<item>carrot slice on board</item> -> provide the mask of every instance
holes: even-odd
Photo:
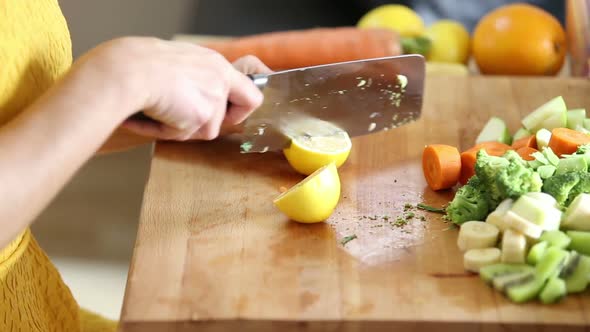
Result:
[[[461,162],[461,170],[459,182],[463,185],[467,183],[470,178],[475,174],[475,167],[477,151],[480,150],[468,150],[460,154]]]
[[[498,151],[498,152],[502,151],[502,154],[509,150],[513,149],[511,146],[500,142],[494,141],[490,141],[486,142],[482,142],[475,145],[466,151],[471,150],[476,150],[485,149],[488,154],[489,154],[493,151]]]
[[[535,149],[537,149],[536,135],[532,135],[525,137],[515,141],[512,144],[512,148],[516,150],[517,150],[523,147],[529,147]]]
[[[461,159],[460,154],[457,148],[449,145],[439,144],[433,144],[425,147],[422,158],[422,166],[424,175],[429,187],[433,190],[439,190],[451,188],[458,182],[461,170]]]
[[[554,128],[552,132],[551,138],[548,145],[553,151],[556,155],[560,157],[565,154],[571,154],[575,153],[578,147],[582,145],[590,143],[590,136],[586,134],[570,129],[565,128]]]
[[[534,153],[539,151],[538,150],[534,148],[526,146],[525,146],[523,147],[522,147],[515,151],[523,158],[523,159],[528,161],[532,160],[536,159],[530,155]]]

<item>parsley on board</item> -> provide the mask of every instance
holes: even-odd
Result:
[[[446,213],[445,209],[441,208],[436,208],[425,204],[419,203],[421,204],[417,204],[416,208],[430,212],[444,214]]]
[[[355,239],[357,239],[357,238],[356,234],[355,234],[348,236],[344,237],[341,241],[341,243],[343,246],[347,244],[349,242]]]

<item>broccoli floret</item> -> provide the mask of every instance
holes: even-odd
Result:
[[[483,184],[481,180],[481,178],[476,175],[474,175],[468,180],[467,185],[470,185],[476,187],[481,188]]]
[[[502,157],[508,160],[509,162],[519,164],[525,167],[529,167],[528,163],[523,159],[522,158],[516,151],[512,150],[508,150]]]
[[[577,196],[582,193],[590,193],[590,173],[579,171],[572,172],[556,175],[546,180],[543,186],[543,191],[550,194],[555,197],[558,203],[564,207],[568,207]]]
[[[514,158],[507,167],[503,168],[498,174],[496,181],[496,185],[500,194],[503,199],[509,198],[513,199],[517,199],[522,195],[529,192],[540,192],[543,186],[543,182],[539,174],[532,169],[525,165],[525,163],[515,159]]]
[[[453,200],[449,204],[446,209],[447,217],[449,219],[454,223],[459,225],[465,222],[475,220],[483,221],[486,217],[489,211],[488,197],[485,191],[483,182],[476,175],[471,178],[467,184],[458,189]]]
[[[582,172],[570,172],[552,176],[545,180],[542,189],[542,191],[549,194],[554,197],[561,206],[568,206],[567,202],[574,199],[569,199],[571,193],[580,181],[581,176]]]
[[[590,193],[590,173],[584,172],[576,172],[579,176],[579,180],[577,184],[573,187],[569,193],[568,197],[564,204],[567,208],[571,203],[579,194],[584,193]]]
[[[505,158],[496,156],[490,156],[485,150],[481,150],[477,153],[477,157],[475,167],[475,173],[478,177],[487,192],[490,201],[491,209],[495,208],[503,199],[502,194],[499,190],[496,184],[496,179],[500,171],[505,168],[510,164],[509,160]]]

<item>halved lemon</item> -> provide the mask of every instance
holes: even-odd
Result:
[[[276,207],[293,221],[304,223],[313,223],[325,221],[334,211],[340,199],[341,187],[339,176],[335,163],[331,163],[319,169],[291,188],[277,197],[273,202]]]
[[[305,118],[290,122],[285,132],[291,139],[291,145],[283,151],[286,158],[290,165],[298,172],[305,175],[309,175],[326,165],[334,163],[337,168],[341,166],[348,158],[352,147],[352,143],[348,134],[340,128],[328,122],[316,119],[309,119]]]

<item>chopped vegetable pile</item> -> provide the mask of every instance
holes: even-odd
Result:
[[[460,226],[457,245],[464,255],[464,269],[480,274],[484,281],[511,300],[518,303],[537,299],[546,304],[557,302],[568,294],[585,291],[590,281],[590,122],[584,109],[567,110],[563,97],[556,97],[541,106],[522,119],[522,126],[512,137],[504,120],[493,116],[480,132],[473,147],[460,153],[457,148],[442,144],[434,144],[426,147],[423,154],[422,165],[425,178],[430,188],[436,191],[457,188],[453,200],[439,213],[445,213],[447,219]]]

